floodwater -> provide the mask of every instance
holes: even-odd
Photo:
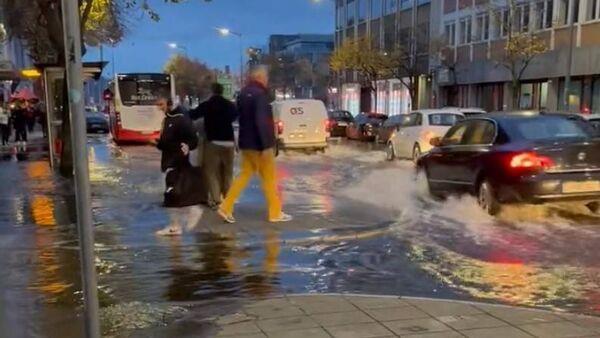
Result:
[[[264,201],[257,181],[253,182],[237,206],[237,225],[224,225],[208,211],[196,231],[177,238],[157,238],[153,233],[169,222],[161,204],[162,186],[158,152],[151,147],[117,147],[104,137],[92,137],[89,149],[93,215],[96,226],[96,258],[104,334],[117,337],[177,336],[193,329],[197,335],[210,335],[211,328],[203,320],[237,305],[240,301],[285,293],[344,292],[434,297],[482,301],[600,315],[600,219],[579,206],[567,205],[548,207],[510,207],[498,218],[489,217],[478,209],[473,198],[465,197],[440,202],[429,199],[415,180],[412,166],[406,162],[386,162],[384,153],[361,144],[333,144],[326,154],[287,153],[279,158],[280,191],[287,211],[296,218],[292,223],[276,225],[265,223]],[[69,184],[55,176],[44,161],[6,159],[0,163],[1,188],[0,197],[0,337],[80,337],[82,333],[80,280],[74,200]]]

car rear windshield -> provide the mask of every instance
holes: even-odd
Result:
[[[352,117],[350,113],[345,111],[332,111],[334,112],[330,112],[330,118],[338,120],[346,120],[348,121],[352,119]]]
[[[464,118],[462,115],[452,114],[430,114],[429,117],[429,125],[434,126],[452,126],[456,124],[458,122],[464,120]]]
[[[534,141],[539,140],[564,139],[569,138],[587,138],[591,136],[580,122],[562,117],[553,116],[541,116],[533,118],[516,118],[506,120],[504,124],[507,131],[511,138],[530,140]]]

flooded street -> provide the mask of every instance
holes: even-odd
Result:
[[[600,218],[574,205],[519,207],[508,207],[498,219],[486,215],[469,196],[437,202],[422,194],[409,162],[386,162],[383,151],[369,151],[365,145],[333,144],[325,154],[290,153],[278,157],[281,191],[286,210],[295,217],[293,223],[272,225],[265,222],[266,212],[258,181],[253,181],[236,209],[237,224],[226,225],[208,211],[196,231],[178,238],[158,238],[153,233],[169,222],[162,204],[162,188],[158,151],[150,147],[117,147],[104,137],[90,138],[89,156],[100,292],[104,333],[112,337],[147,336],[166,327],[192,325],[199,335],[204,328],[201,320],[243,300],[288,293],[355,293],[416,296],[481,301],[600,315]],[[79,337],[82,329],[79,267],[74,199],[68,184],[54,175],[43,160],[17,161],[10,159],[0,162],[0,173],[4,183],[0,192],[0,312],[0,337]]]

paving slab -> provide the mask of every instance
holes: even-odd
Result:
[[[304,329],[315,328],[321,326],[311,318],[307,316],[297,316],[295,317],[289,317],[259,320],[257,322],[258,327],[264,331],[268,333],[277,331],[298,330]]]
[[[339,326],[344,325],[356,324],[365,323],[372,323],[376,321],[368,315],[361,311],[354,311],[352,312],[344,312],[321,314],[316,314],[311,316],[316,322],[325,327]]]
[[[392,332],[382,325],[377,323],[364,323],[362,324],[356,324],[332,327],[326,329],[334,338],[366,338],[393,337],[394,335]]]
[[[258,327],[255,322],[241,322],[243,323],[238,323],[227,325],[221,326],[219,331],[217,335],[218,337],[232,335],[239,335],[248,334],[261,333],[261,331]]]
[[[275,305],[256,307],[249,307],[244,309],[244,312],[250,316],[254,316],[258,319],[266,319],[299,316],[304,315],[304,312],[299,308],[290,304],[284,306]]]
[[[574,323],[566,321],[561,322],[543,323],[521,325],[520,328],[525,331],[535,336],[552,338],[555,337],[585,337],[590,336],[595,334],[595,332],[587,328],[579,326]]]
[[[453,331],[450,327],[435,319],[431,318],[425,319],[416,319],[386,322],[383,323],[385,326],[397,335],[419,334],[436,332]]]
[[[338,312],[347,312],[356,311],[357,307],[341,296],[326,296],[322,297],[289,297],[291,303],[296,305],[309,314],[333,313]]]
[[[480,314],[476,315],[462,315],[450,316],[438,317],[437,319],[447,325],[457,330],[473,329],[482,328],[491,328],[504,326],[508,326],[509,324],[487,314]]]
[[[420,299],[409,299],[408,302],[420,309],[435,317],[449,316],[456,315],[466,315],[481,314],[484,312],[470,304],[457,302],[447,301],[428,300]]]
[[[445,331],[444,332],[426,333],[422,334],[406,335],[402,335],[402,337],[417,338],[462,338],[465,336],[457,332]]]
[[[379,297],[357,296],[347,296],[345,298],[355,305],[361,309],[373,309],[394,308],[404,306],[409,306],[410,304],[399,297]]]
[[[320,328],[313,328],[311,329],[294,330],[288,331],[283,331],[268,333],[268,338],[332,338],[324,329]]]
[[[371,297],[364,295],[332,294],[323,295],[311,294],[309,295],[291,295],[260,300],[246,305],[234,312],[215,318],[212,323],[218,327],[217,337],[238,338],[319,338],[323,337],[336,338],[375,338],[396,337],[429,338],[477,337],[488,338],[555,337],[600,337],[600,318],[594,317],[486,304],[446,300],[388,297]]]
[[[535,337],[517,328],[510,326],[505,326],[507,327],[489,328],[466,330],[460,331],[464,336],[471,338],[528,338]]]
[[[410,319],[429,318],[430,316],[425,312],[414,307],[409,305],[395,308],[389,308],[381,309],[381,308],[365,310],[365,312],[375,319],[382,322],[386,321],[405,320]]]
[[[491,315],[507,322],[513,325],[540,323],[563,321],[565,319],[553,313],[527,309],[521,309],[508,307],[490,306],[476,306]]]

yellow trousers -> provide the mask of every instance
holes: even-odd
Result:
[[[241,150],[241,171],[238,177],[234,181],[224,200],[221,205],[221,210],[230,215],[233,214],[234,205],[253,176],[256,174],[260,177],[267,204],[269,220],[280,217],[282,212],[282,207],[280,199],[277,193],[276,166],[274,153],[272,149],[263,151]]]

